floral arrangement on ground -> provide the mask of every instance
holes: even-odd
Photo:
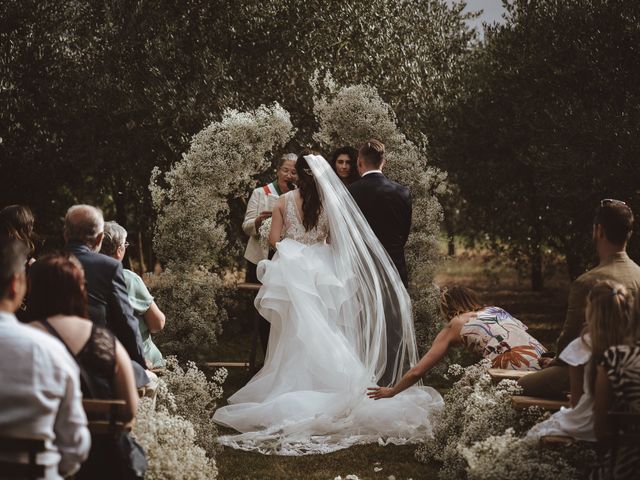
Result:
[[[540,444],[538,440],[523,436],[531,427],[549,415],[536,408],[517,410],[511,406],[511,396],[521,393],[521,388],[513,380],[504,380],[494,386],[487,371],[491,366],[489,361],[485,360],[466,368],[454,364],[449,368],[448,375],[458,379],[444,397],[445,407],[435,426],[434,437],[416,450],[416,458],[423,463],[440,463],[439,479],[466,479],[481,480],[514,478],[535,480],[548,479],[552,480],[578,478],[593,464],[593,451],[582,444],[577,444],[551,449]]]
[[[217,370],[209,381],[193,362],[187,362],[185,369],[179,365],[176,357],[168,357],[166,372],[160,379],[155,399],[141,398],[133,434],[147,454],[148,466],[145,478],[149,480],[202,480],[215,479],[218,473],[215,460],[217,428],[211,419],[217,402],[222,396],[222,386],[227,376],[227,371],[223,368]]]

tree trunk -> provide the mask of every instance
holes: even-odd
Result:
[[[115,221],[127,230],[127,217],[126,206],[125,187],[120,179],[116,178],[113,183],[114,187],[113,192],[113,196],[115,208]],[[122,262],[124,267],[124,268],[131,269],[131,262],[129,257],[129,253],[128,249]]]
[[[455,242],[455,232],[453,227],[453,223],[450,219],[447,211],[445,209],[444,214],[444,223],[445,229],[447,236],[447,240],[448,256],[452,257],[456,255]]]
[[[542,291],[544,287],[543,266],[542,226],[540,222],[535,222],[532,234],[532,249],[530,257],[531,267],[531,287],[533,291]]]
[[[539,244],[536,248],[535,246],[531,257],[531,287],[533,291],[540,291],[544,289],[543,267],[542,252],[542,248]]]

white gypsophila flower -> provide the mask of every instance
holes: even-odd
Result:
[[[180,366],[176,357],[168,356],[166,360],[166,371],[161,380],[166,387],[159,391],[157,397],[157,406],[166,408],[169,413],[179,415],[192,423],[195,430],[197,444],[201,447],[213,458],[216,447],[217,428],[212,419],[213,413],[216,407],[216,401],[222,397],[222,384],[227,374],[226,370],[220,369],[214,374],[210,382],[204,373],[198,369],[194,362],[186,362],[186,370]]]
[[[159,349],[183,356],[207,354],[215,343],[227,315],[225,308],[234,292],[220,277],[219,272],[238,266],[242,258],[242,248],[245,238],[238,228],[230,228],[229,222],[233,212],[231,207],[255,187],[255,175],[268,170],[272,166],[273,152],[282,148],[295,132],[287,112],[277,103],[271,106],[262,106],[250,112],[225,111],[220,121],[213,122],[194,136],[188,152],[166,173],[154,168],[149,186],[157,216],[154,239],[154,251],[165,269],[161,274],[148,276],[150,287],[158,304],[170,320],[165,329],[157,338]]]
[[[522,434],[536,422],[532,412],[525,413],[512,408],[510,399],[513,394],[520,391],[516,381],[504,381],[497,385],[493,385],[487,371],[491,362],[482,361],[465,369],[463,374],[444,397],[445,404],[444,409],[434,428],[434,438],[428,441],[416,451],[416,458],[423,462],[440,461],[443,465],[438,477],[444,479],[466,478],[468,466],[467,459],[469,448],[493,435],[500,434],[511,428],[517,434]]]
[[[206,452],[195,443],[195,432],[192,423],[179,416],[170,414],[165,407],[160,407],[154,410],[152,400],[148,398],[141,398],[133,431],[133,435],[145,450],[148,463],[145,479],[154,480],[164,480],[168,478],[176,480],[208,480],[215,479],[218,473],[214,459],[207,457]]]
[[[268,218],[264,219],[261,224],[259,230],[258,228],[258,232],[260,239],[260,243],[263,248],[269,248],[269,238],[271,230],[272,218],[268,217]]]

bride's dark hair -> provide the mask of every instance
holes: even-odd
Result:
[[[304,156],[314,153],[306,149],[300,155],[296,163],[296,169],[298,177],[298,185],[302,201],[303,225],[306,231],[313,229],[317,225],[322,206],[318,190],[311,170]]]

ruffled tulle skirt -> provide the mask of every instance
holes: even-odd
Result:
[[[325,244],[304,245],[292,240],[284,240],[278,244],[278,251],[272,261],[263,261],[258,266],[258,276],[263,284],[255,300],[256,309],[272,324],[264,366],[245,386],[228,399],[229,405],[218,409],[214,416],[214,421],[243,433],[219,437],[220,443],[236,448],[269,454],[294,455],[331,452],[356,444],[373,442],[402,444],[419,442],[432,435],[432,418],[442,407],[442,397],[431,387],[413,387],[392,398],[373,401],[366,396],[366,387],[376,385],[343,334],[342,320],[357,308],[353,289],[350,285],[348,272],[335,272],[332,248]]]

